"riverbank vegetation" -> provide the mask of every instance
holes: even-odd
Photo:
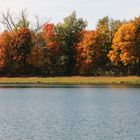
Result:
[[[42,25],[37,17],[35,26],[31,24],[25,11],[22,11],[20,15],[16,19],[10,12],[2,13],[2,17],[1,22],[4,28],[0,35],[0,75],[3,76],[68,76],[72,75],[93,76],[121,76],[140,75],[140,17],[137,17],[129,21],[123,20],[125,21],[116,20],[112,19],[107,16],[99,20],[97,24],[96,29],[92,30],[87,30],[87,22],[81,18],[77,18],[75,11],[69,16],[65,18],[63,22],[56,24],[45,21]],[[124,82],[120,78],[119,82]],[[114,78],[112,82],[118,79]],[[105,78],[101,78],[103,83],[104,79]],[[36,82],[39,80],[35,80]],[[54,78],[57,81],[58,80]]]
[[[133,76],[129,77],[86,77],[76,76],[72,76],[70,77],[46,77],[48,78],[40,77],[8,77],[1,77],[0,80],[0,85],[3,84],[35,84],[56,85],[140,85],[140,77]]]

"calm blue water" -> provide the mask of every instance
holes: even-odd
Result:
[[[0,140],[140,140],[140,88],[106,88],[95,87],[91,88],[0,88]]]

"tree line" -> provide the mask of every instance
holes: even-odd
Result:
[[[20,15],[15,18],[9,11],[6,13],[2,13],[1,24],[4,28],[0,35],[0,76],[17,76],[21,75],[28,76],[65,76],[74,75],[97,76],[111,76],[134,75],[140,75],[140,17],[137,17],[132,20],[128,21],[124,20],[115,20],[107,16],[99,20],[97,24],[96,29],[92,30],[87,30],[87,22],[81,18],[77,18],[76,12],[74,12],[63,20],[63,22],[56,24],[48,22],[41,23],[37,17],[35,26],[31,24],[25,11],[22,11]]]

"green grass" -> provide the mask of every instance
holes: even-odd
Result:
[[[1,77],[0,80],[0,84],[39,84],[56,85],[75,85],[73,84],[80,85],[96,85],[113,84],[126,85],[124,84],[134,85],[132,84],[140,85],[140,77],[133,76],[129,77],[83,77],[77,76],[74,76],[70,77],[48,77],[44,78],[40,77]]]

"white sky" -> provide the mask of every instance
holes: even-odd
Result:
[[[15,12],[19,12],[21,9],[25,9],[25,8],[29,11],[30,15],[34,16],[37,15],[43,18],[51,19],[51,22],[57,23],[63,20],[63,18],[71,14],[72,11],[76,10],[78,17],[82,17],[83,19],[88,21],[89,25],[88,27],[89,29],[93,29],[96,25],[98,19],[103,17],[107,15],[110,17],[117,19],[130,19],[136,16],[140,16],[140,0],[0,0],[0,11],[5,11],[8,9]]]

